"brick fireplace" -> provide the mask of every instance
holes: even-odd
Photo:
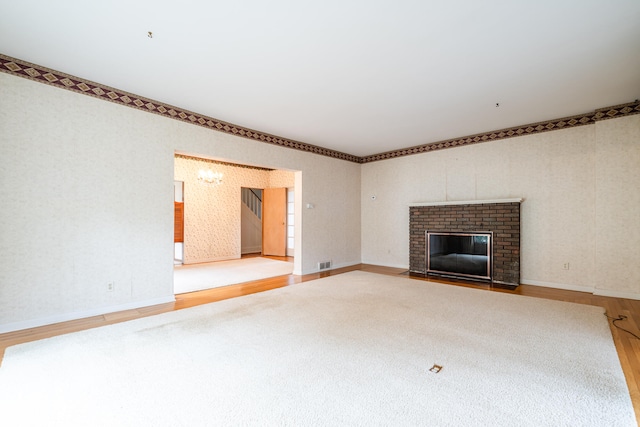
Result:
[[[426,231],[472,232],[487,231],[493,232],[493,268],[492,281],[498,283],[517,286],[520,281],[520,209],[521,199],[507,199],[509,200],[491,201],[448,202],[416,204],[410,205],[410,269],[412,273],[426,274]]]

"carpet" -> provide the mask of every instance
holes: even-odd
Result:
[[[0,415],[18,426],[81,426],[337,425],[530,426],[636,426],[635,415],[603,308],[479,290],[356,271],[282,288],[7,348],[0,372]],[[429,370],[434,363],[443,367],[438,374]]]
[[[293,274],[293,263],[289,262],[279,261],[261,257],[253,257],[233,260],[179,266],[174,268],[174,293],[178,294],[241,283],[284,275]]]

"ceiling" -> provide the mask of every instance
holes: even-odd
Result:
[[[640,0],[483,0],[434,1],[422,0],[327,0],[323,1],[285,0],[206,1],[202,0],[112,0],[99,2],[83,0],[0,0],[0,53],[255,130],[357,156],[365,156],[520,125],[590,112],[598,108],[631,102],[640,97]]]

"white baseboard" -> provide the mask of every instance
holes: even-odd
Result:
[[[627,291],[621,291],[605,289],[600,289],[596,288],[593,293],[594,295],[610,297],[621,298],[627,299],[640,300],[640,293]]]
[[[102,307],[94,309],[60,314],[37,319],[33,319],[25,321],[10,323],[0,325],[0,333],[4,333],[43,326],[63,322],[91,317],[111,313],[168,303],[175,302],[175,297],[171,295],[169,296],[141,301],[134,302],[111,306]]]

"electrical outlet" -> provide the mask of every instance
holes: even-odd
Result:
[[[570,264],[571,263],[567,262],[563,264],[563,269],[565,270],[569,270],[570,268]]]
[[[109,282],[107,285],[107,292],[113,292],[114,290],[114,284],[113,282]]]

